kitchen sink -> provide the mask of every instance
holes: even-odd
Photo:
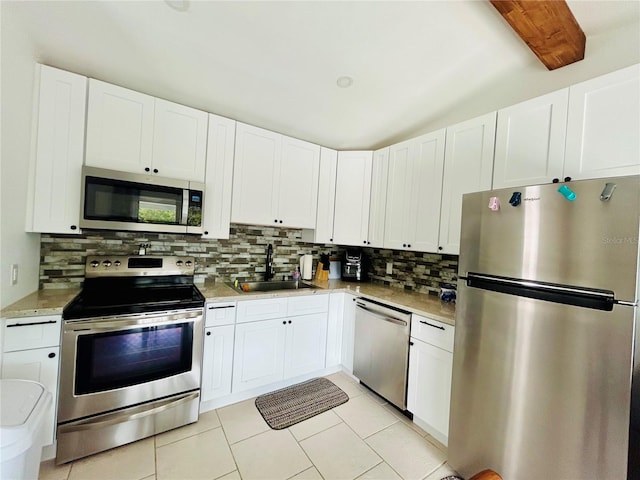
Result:
[[[231,282],[229,285],[234,287],[234,289],[244,292],[263,292],[285,290],[289,290],[305,288],[314,288],[313,286],[299,281],[293,280],[285,281],[271,281],[249,282],[240,282],[236,287]]]

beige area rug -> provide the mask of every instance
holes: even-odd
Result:
[[[283,429],[312,417],[344,403],[349,400],[347,394],[329,380],[325,378],[316,378],[257,397],[255,401],[255,405],[268,425],[273,429],[278,430]]]

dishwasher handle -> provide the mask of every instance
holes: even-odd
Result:
[[[404,327],[408,325],[407,322],[398,318],[392,317],[372,308],[370,308],[364,304],[356,301],[356,307],[361,309],[367,312],[371,315],[382,320]]]

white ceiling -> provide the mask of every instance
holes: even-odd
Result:
[[[530,74],[552,76],[487,1],[353,2],[349,1],[249,2],[191,1],[183,13],[158,0],[145,2],[81,1],[67,2],[45,1],[2,2],[2,15],[22,24],[34,45],[35,60],[337,149],[374,148],[392,143],[424,129],[452,111],[471,116],[506,105],[507,97],[501,98],[499,86],[510,78],[524,78]],[[640,39],[640,3],[636,1],[571,1],[567,2],[587,36],[587,48],[592,37],[630,26]],[[524,99],[540,93],[532,86],[516,85],[510,97]],[[355,79],[353,86],[344,90],[336,86],[337,77],[348,74]]]

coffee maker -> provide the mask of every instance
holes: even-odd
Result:
[[[342,266],[342,270],[341,279],[347,281],[355,281],[357,282],[367,280],[367,265],[366,256],[359,250],[347,250],[345,253],[345,257]]]

